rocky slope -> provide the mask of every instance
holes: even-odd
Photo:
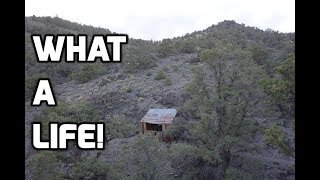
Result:
[[[192,77],[191,69],[195,66],[205,66],[202,62],[193,62],[197,57],[197,53],[177,53],[163,58],[157,57],[155,60],[156,65],[147,69],[142,69],[134,73],[127,73],[121,64],[117,66],[113,69],[105,66],[107,73],[82,84],[77,83],[73,80],[56,75],[54,90],[58,104],[62,101],[69,103],[74,103],[85,100],[93,103],[104,116],[106,120],[121,114],[126,116],[129,120],[135,124],[138,132],[139,130],[139,121],[150,108],[179,108],[186,99],[184,88],[191,81]],[[264,144],[262,134],[255,139],[255,145],[261,147],[253,153],[243,153],[232,161],[233,165],[245,169],[249,172],[259,172],[260,175],[269,178],[294,179],[294,158],[285,156],[274,149],[269,147]],[[100,158],[109,162],[115,161],[119,150],[126,144],[132,143],[135,136],[128,138],[119,138],[115,139],[110,142]],[[30,137],[30,123],[33,119],[35,115],[41,111],[42,107],[30,107],[30,101],[27,100],[25,120],[26,126],[26,159],[36,152],[31,146]],[[83,29],[55,25],[51,25],[59,29],[63,32],[73,33],[74,32],[87,32],[94,33],[95,28],[85,27]],[[46,23],[32,20],[32,18],[28,18],[26,22],[33,25],[29,27],[40,27],[47,28]],[[166,79],[156,80],[154,78],[159,71],[163,71],[172,84],[166,85]],[[212,33],[210,30],[206,30],[201,33],[195,33],[194,36],[199,37]],[[26,51],[33,51],[30,41],[26,41]],[[164,173],[174,173],[170,166],[169,161]],[[253,163],[249,166],[241,163],[244,158]],[[270,119],[260,119],[262,125],[270,123]],[[33,29],[29,28],[26,33],[26,39],[29,37]],[[31,178],[27,168],[26,172],[27,180]],[[97,32],[109,32],[108,30],[98,29]],[[81,25],[74,24],[74,27],[77,27]],[[284,121],[282,119],[276,121]]]
[[[78,84],[72,81],[57,85],[54,90],[58,101],[64,101],[69,103],[73,103],[83,100],[92,101],[104,115],[106,120],[116,115],[123,114],[137,125],[137,131],[139,131],[139,121],[150,108],[178,108],[184,101],[183,89],[190,81],[192,75],[190,69],[195,65],[191,60],[195,58],[196,54],[181,54],[157,60],[157,66],[147,70],[141,71],[135,74],[127,75],[120,71],[116,73],[103,75],[88,82],[83,84]],[[272,148],[265,146],[262,137],[256,139],[257,146],[264,146],[255,153],[243,153],[243,156],[233,162],[241,167],[241,160],[243,158],[245,158],[253,163],[259,163],[256,170],[251,167],[242,167],[251,171],[259,171],[267,177],[283,177],[291,179],[294,178],[294,170],[295,160],[285,156]],[[113,160],[119,150],[125,144],[132,143],[131,139],[113,139],[103,153],[101,157],[107,161]],[[26,134],[26,152],[27,157],[34,152],[30,146],[30,136],[29,132],[30,122],[33,116],[38,113],[40,108],[28,107],[30,103],[28,101],[26,110],[26,125],[27,129]],[[165,80],[154,80],[155,73],[163,69],[172,81],[172,85],[168,86],[163,85]],[[127,93],[126,89],[129,85],[133,90]],[[262,119],[260,123],[267,123],[267,119]],[[146,75],[151,72],[151,76]]]

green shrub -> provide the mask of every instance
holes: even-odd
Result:
[[[92,64],[88,65],[85,65],[79,72],[71,73],[70,76],[71,79],[74,80],[79,83],[85,83],[89,81],[94,78],[99,77],[97,76],[101,75],[105,73],[104,67],[100,65],[102,64]]]
[[[30,168],[30,169],[33,179],[37,180],[48,179],[56,180],[63,179],[62,174],[63,169],[62,168],[62,164],[54,153],[49,151],[46,151],[35,154],[29,158],[27,162]]]
[[[34,94],[38,84],[37,84],[39,79],[41,78],[45,78],[46,76],[42,74],[36,74],[30,77],[26,77],[25,82],[25,96],[26,100],[30,100],[28,99],[31,98],[33,94]],[[51,86],[55,85],[54,84],[53,85],[51,81]]]
[[[192,53],[196,51],[195,46],[196,48],[195,44],[196,43],[191,40],[186,40],[188,41],[181,42],[179,45],[178,50],[183,53]]]
[[[147,72],[146,76],[151,76],[153,74],[150,72],[151,71]]]
[[[109,170],[108,166],[105,161],[102,161],[98,159],[94,158],[84,158],[75,164],[75,165],[73,169],[72,176],[80,179],[85,178],[91,179],[101,176],[99,177],[103,177],[106,176]]]
[[[133,124],[123,115],[118,115],[114,117],[110,119],[111,120],[106,123],[106,140],[109,141],[115,138],[127,138],[134,132],[135,128]]]
[[[74,104],[72,104],[61,102],[57,105],[59,106],[49,107],[45,109],[38,115],[34,117],[33,122],[41,122],[42,124],[42,134],[43,138],[47,138],[48,136],[49,122],[57,122],[61,123],[72,122],[78,123],[89,122],[100,122],[102,119],[102,117],[98,110],[96,109],[94,105],[87,102],[82,101]]]
[[[163,70],[159,70],[161,71],[158,71],[154,78],[154,80],[159,80],[167,78],[166,77],[166,75],[164,71]]]
[[[126,49],[124,53],[124,71],[128,73],[134,73],[140,70],[145,69],[151,68],[156,66],[155,57],[152,56],[148,50],[141,48],[129,48],[131,49]]]
[[[173,143],[170,147],[169,152],[169,156],[173,166],[176,172],[183,174],[185,176],[181,179],[207,179],[203,177],[208,177],[208,176],[207,172],[203,171],[202,167],[198,165],[205,163],[216,164],[217,158],[214,152],[212,151],[202,147],[185,143]]]
[[[176,65],[175,64],[172,68],[174,69],[172,70],[176,72],[179,71],[179,67]]]
[[[63,62],[62,61],[59,65],[58,63],[56,67],[55,65],[55,71],[63,77],[67,77],[74,72],[78,71],[77,70],[77,66],[76,68],[75,64]]]
[[[165,165],[167,150],[167,148],[163,147],[159,141],[156,136],[145,134],[139,134],[133,143],[131,147],[131,151],[129,157],[127,158],[128,162],[127,161],[128,165],[130,163],[132,167],[132,169],[137,169],[133,172],[132,176],[132,179],[168,179],[160,175],[160,171],[163,166]]]
[[[123,179],[123,174],[120,168],[122,165],[121,161],[110,164],[106,164],[106,162],[100,159],[93,157],[87,157],[81,156],[83,151],[75,149],[76,143],[70,143],[69,145],[70,151],[65,153],[56,151],[54,152],[46,151],[38,153],[30,157],[28,164],[33,177],[33,179],[51,179],[55,180],[67,178],[68,179],[105,179],[105,177],[112,179]],[[68,104],[61,102],[58,106],[45,108],[32,122],[42,122],[42,139],[48,139],[48,132],[49,122],[55,122],[64,123],[68,122],[81,123],[86,122],[90,123],[97,122],[105,122],[105,133],[106,145],[111,140],[115,138],[126,138],[132,135],[135,130],[135,126],[123,116],[116,116],[107,121],[103,121],[102,116],[96,109],[95,106],[85,102],[81,102],[74,104]]]
[[[125,92],[127,93],[131,93],[132,91],[132,86],[130,85],[126,88]]]
[[[226,169],[226,171],[224,177],[225,180],[235,180],[239,179],[242,175],[241,171],[235,168],[230,168]]]
[[[158,57],[159,57],[163,58],[168,56],[176,52],[176,49],[172,40],[170,39],[163,39],[158,45],[156,49],[157,51]]]
[[[166,86],[168,86],[172,85],[172,82],[170,78],[168,77],[167,77],[164,82],[165,87]]]
[[[271,145],[277,148],[283,153],[287,155],[290,155],[291,153],[291,151],[289,147],[286,142],[287,142],[285,136],[284,132],[283,131],[281,126],[274,124],[269,128],[265,129],[265,133],[264,135],[266,144]]]

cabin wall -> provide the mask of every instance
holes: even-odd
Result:
[[[142,122],[141,124],[142,134],[147,134],[148,132],[152,132],[158,137],[160,141],[171,142],[173,141],[173,138],[171,134],[166,133],[166,131],[169,126],[169,124],[162,124],[162,131],[153,131],[147,130],[147,126],[145,122]]]
[[[141,124],[142,132],[143,134],[147,133],[146,124],[147,123],[143,122]]]

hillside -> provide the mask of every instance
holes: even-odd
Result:
[[[294,179],[295,170],[294,147],[294,103],[294,93],[292,83],[294,88],[294,64],[292,65],[295,43],[295,33],[281,33],[270,30],[265,31],[231,21],[223,21],[204,30],[195,32],[171,39],[165,39],[161,41],[148,41],[130,38],[129,43],[124,48],[124,58],[121,64],[69,64],[65,63],[53,64],[48,63],[42,64],[37,63],[30,38],[30,34],[86,34],[90,37],[94,34],[111,34],[111,30],[78,24],[58,18],[42,17],[26,17],[25,45],[26,53],[25,61],[26,79],[26,159],[26,175],[28,179],[54,176],[58,177],[75,178],[111,177],[111,179],[153,179],[160,177],[167,179],[182,179],[195,177],[204,179],[241,177],[246,178],[275,178]],[[101,152],[72,149],[64,152],[36,152],[30,145],[30,122],[35,121],[47,122],[51,120],[67,121],[72,118],[78,122],[85,117],[92,117],[92,121],[103,120],[108,126],[106,150]],[[168,145],[148,137],[139,135],[140,127],[139,121],[150,108],[175,108],[179,111],[171,131],[176,137],[176,141]],[[30,100],[38,77],[49,77],[54,85],[54,91],[59,105],[55,108],[42,107],[38,108],[30,107]],[[77,116],[71,115],[76,111]],[[152,148],[160,151],[151,151]]]

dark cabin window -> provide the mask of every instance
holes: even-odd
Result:
[[[160,124],[154,124],[146,123],[146,129],[152,131],[162,131],[162,125]]]

